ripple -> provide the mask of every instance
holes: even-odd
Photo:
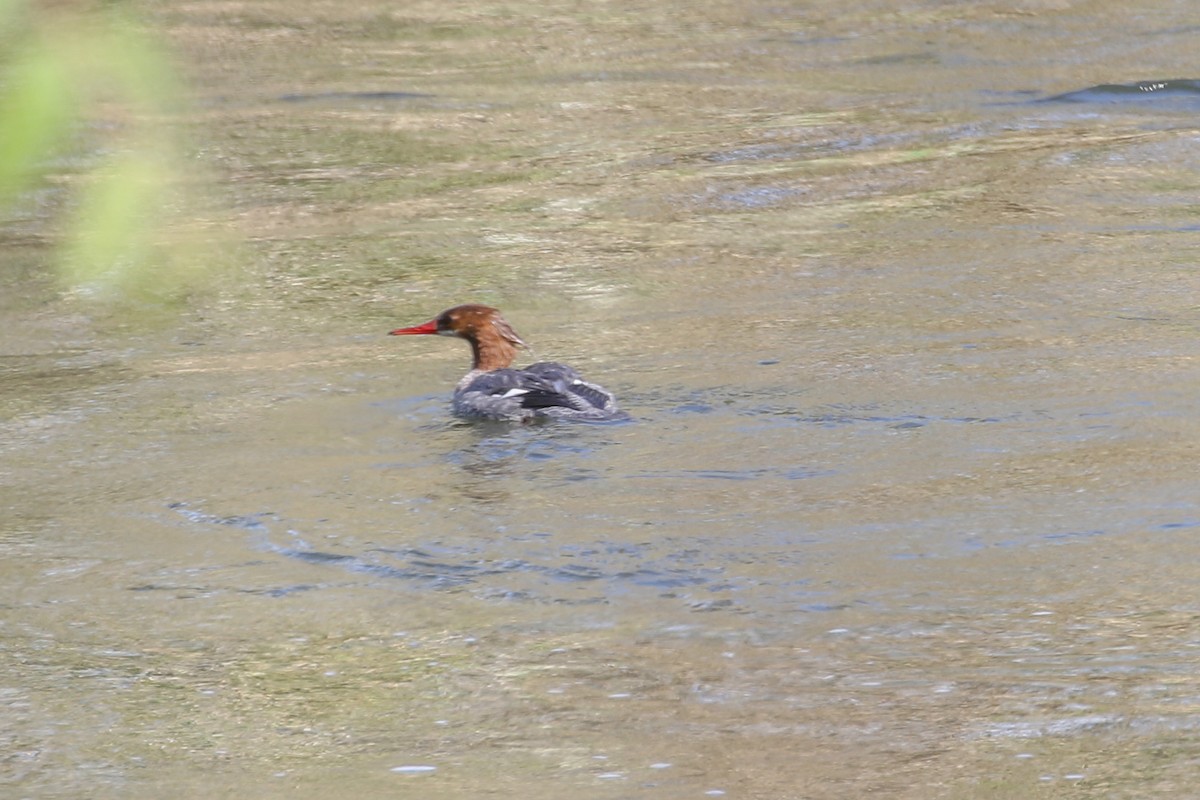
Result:
[[[1035,102],[1048,103],[1076,103],[1118,105],[1150,106],[1192,110],[1200,107],[1200,80],[1184,79],[1142,81],[1126,84],[1103,84],[1042,99]]]

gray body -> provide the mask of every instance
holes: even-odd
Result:
[[[584,381],[572,367],[553,362],[540,362],[523,369],[473,370],[462,379],[456,388],[453,400],[453,411],[458,416],[469,419],[524,421],[539,419],[568,419],[598,421],[623,418],[612,394],[598,385]]]

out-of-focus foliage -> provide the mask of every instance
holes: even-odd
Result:
[[[57,243],[57,270],[68,287],[101,296],[176,297],[197,281],[202,254],[197,235],[182,235],[184,215],[194,198],[195,181],[185,181],[185,157],[179,134],[178,112],[182,93],[171,63],[152,32],[128,15],[121,4],[40,3],[29,0],[0,0],[0,216],[30,213],[31,197],[51,195],[52,201],[37,203],[33,215]]]

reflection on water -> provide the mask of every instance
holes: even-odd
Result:
[[[249,240],[243,282],[192,304],[172,330],[131,330],[10,275],[3,301],[0,531],[6,610],[0,653],[4,785],[21,796],[479,796],[980,797],[1181,796],[1190,791],[1198,732],[1194,594],[1196,330],[1194,119],[1179,111],[1195,87],[1172,80],[1130,115],[1119,102],[1141,74],[1170,74],[1194,49],[1176,6],[1153,3],[1135,19],[1114,2],[1012,15],[984,6],[913,7],[883,16],[870,4],[565,7],[376,7],[198,4],[160,9],[157,20],[184,53],[203,110],[197,155],[223,173],[234,223]],[[399,351],[385,334],[399,320],[468,300],[502,305],[545,358],[577,363],[620,396],[634,420],[616,425],[470,426],[448,415],[461,353]],[[28,232],[4,230],[4,239],[28,252]]]

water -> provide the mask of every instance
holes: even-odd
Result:
[[[275,4],[154,9],[154,19],[188,59],[202,159],[220,175],[233,223],[247,239],[242,272],[163,330],[105,318],[40,281],[6,278],[2,348],[4,614],[0,667],[5,789],[20,797],[288,796],[362,795],[588,797],[1151,797],[1187,795],[1197,748],[1196,478],[1196,118],[1185,102],[1041,102],[1090,87],[1177,78],[1194,45],[1186,7],[1164,2],[1138,8],[1103,2],[1083,10],[868,4],[579,7],[571,4],[404,8]],[[477,426],[450,419],[447,399],[469,356],[462,343],[433,337],[399,341],[384,334],[466,300],[499,305],[539,357],[566,360],[617,393],[634,420],[620,425]],[[20,239],[22,265],[41,253]]]

